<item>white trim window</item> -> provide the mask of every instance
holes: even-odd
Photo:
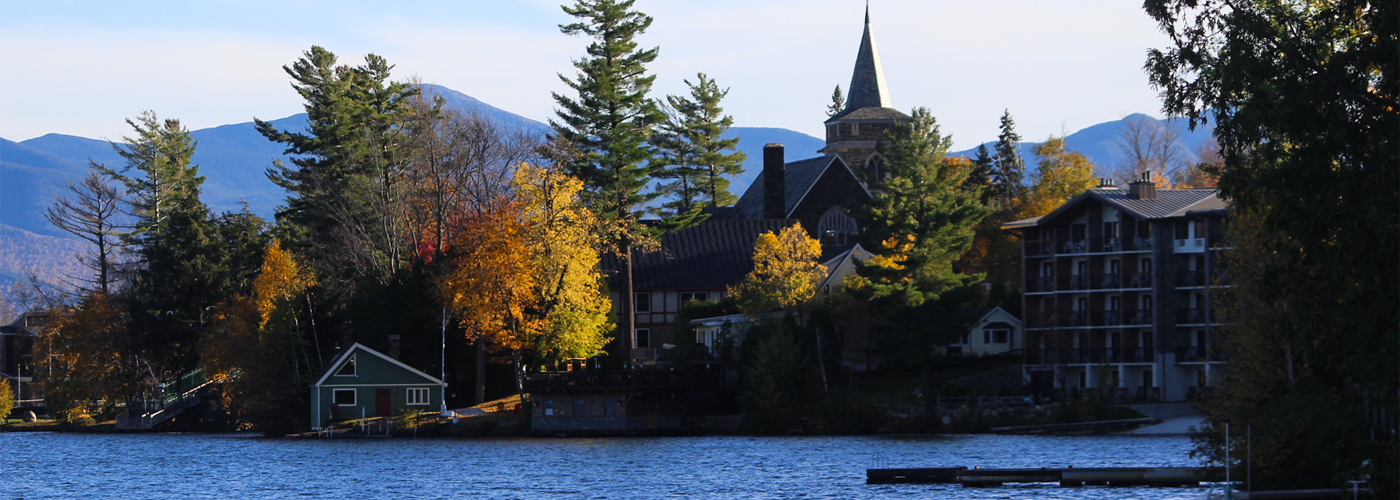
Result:
[[[407,388],[406,391],[408,405],[428,405],[430,397],[429,388]]]
[[[634,340],[636,348],[650,348],[650,329],[646,328],[639,328],[635,330],[635,338]]]
[[[355,406],[357,403],[357,393],[356,389],[333,389],[333,401],[336,406]]]

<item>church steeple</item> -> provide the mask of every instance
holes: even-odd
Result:
[[[880,60],[872,37],[868,4],[866,6],[864,31],[861,42],[848,92],[846,106],[844,112],[848,112],[863,108],[892,108]]]

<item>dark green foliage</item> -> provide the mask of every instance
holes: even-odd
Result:
[[[730,178],[742,173],[745,153],[735,150],[740,138],[721,139],[733,122],[732,117],[724,114],[719,102],[728,94],[728,89],[721,90],[714,81],[701,72],[695,82],[685,81],[690,90],[690,97],[678,96],[667,96],[669,117],[652,140],[660,155],[651,162],[656,169],[654,177],[672,181],[658,184],[656,191],[672,199],[663,204],[663,217],[683,216],[706,206],[730,206],[738,200],[728,189]]]
[[[291,192],[286,210],[279,213],[279,219],[296,229],[287,231],[287,237],[306,237],[284,240],[294,249],[304,252],[310,249],[317,258],[318,274],[333,291],[342,291],[349,283],[366,277],[385,282],[406,262],[407,230],[400,214],[408,198],[404,177],[410,161],[408,124],[416,112],[409,99],[421,91],[415,86],[388,80],[393,67],[382,57],[369,53],[362,66],[337,66],[334,53],[315,45],[296,62],[283,68],[304,100],[308,119],[307,132],[279,131],[270,123],[255,119],[257,130],[269,140],[285,144],[294,164],[290,167],[277,160],[267,173],[270,180]],[[425,111],[435,114],[440,103]]]
[[[845,100],[844,95],[839,84],[838,84],[833,91],[832,100],[827,109],[827,114],[829,117],[833,117],[843,111],[845,107]]]
[[[568,172],[584,181],[583,198],[607,223],[622,226],[608,235],[610,243],[616,243],[635,230],[643,204],[655,195],[643,194],[651,169],[646,163],[653,154],[648,144],[653,128],[665,118],[654,101],[647,96],[656,77],[646,74],[645,65],[655,60],[658,49],[640,49],[635,39],[653,23],[651,17],[631,9],[632,0],[581,0],[571,7],[563,7],[564,12],[582,21],[560,26],[561,32],[571,35],[587,35],[595,40],[586,48],[588,56],[573,62],[578,72],[573,80],[560,74],[559,78],[578,94],[576,98],[554,93],[557,121],[551,120],[554,136],[575,155],[564,164]]]
[[[1256,468],[1256,489],[1296,486],[1342,486],[1341,478],[1367,458],[1375,463],[1377,498],[1394,498],[1400,485],[1400,444],[1394,435],[1356,418],[1355,408],[1370,404],[1400,415],[1396,361],[1400,356],[1400,297],[1395,270],[1400,268],[1400,109],[1395,97],[1400,94],[1400,3],[1355,0],[1309,3],[1150,0],[1144,8],[1173,40],[1168,48],[1150,51],[1146,67],[1153,85],[1161,91],[1166,113],[1188,117],[1193,126],[1212,120],[1224,160],[1218,171],[1220,192],[1236,209],[1260,214],[1259,230],[1271,236],[1260,253],[1270,260],[1243,264],[1260,266],[1259,294],[1272,294],[1268,316],[1255,324],[1280,325],[1276,328],[1236,328],[1227,335],[1250,340],[1239,345],[1281,345],[1288,351],[1234,357],[1268,362],[1268,370],[1240,371],[1222,382],[1222,400],[1208,407],[1210,430],[1197,444],[1208,452],[1227,421],[1235,433],[1245,425],[1254,425],[1256,447],[1279,451],[1280,461]],[[1277,367],[1283,383],[1256,383]],[[1236,383],[1269,388],[1242,393],[1229,390]],[[1285,281],[1292,285],[1281,290],[1268,282]],[[1235,312],[1258,312],[1258,308],[1246,305]],[[1237,398],[1253,398],[1249,404],[1230,402]]]
[[[742,344],[740,359],[740,403],[745,412],[744,428],[751,432],[766,433],[776,433],[785,432],[793,427],[797,415],[791,409],[802,401],[802,367],[801,346],[795,333],[799,330],[794,316],[788,315],[780,319],[764,320],[749,329]]]
[[[654,127],[664,120],[664,115],[648,95],[656,76],[647,74],[645,66],[656,59],[658,49],[641,49],[635,39],[651,25],[653,18],[632,9],[633,0],[580,0],[572,6],[564,6],[563,11],[581,21],[559,27],[564,34],[589,36],[595,40],[587,47],[587,57],[573,61],[578,72],[574,80],[559,74],[560,79],[578,94],[576,98],[554,93],[557,120],[550,120],[553,131],[551,139],[567,173],[583,180],[582,199],[600,219],[600,242],[622,257],[621,318],[616,352],[609,348],[609,358],[628,360],[635,328],[632,283],[632,252],[636,244],[649,242],[651,230],[640,222],[645,203],[655,197],[655,193],[642,193],[652,171],[647,162],[653,154],[649,142]],[[684,214],[690,220],[699,215],[698,210]]]
[[[1000,119],[1000,133],[995,147],[995,155],[992,159],[995,165],[992,176],[992,184],[996,186],[995,192],[1001,199],[998,205],[1002,207],[1008,207],[1013,206],[1013,201],[1024,196],[1025,190],[1023,183],[1025,172],[1024,160],[1019,150],[1017,142],[1022,139],[1015,131],[1015,124],[1009,110],[1005,110],[1003,115]],[[979,161],[983,157],[979,150]]]
[[[682,304],[675,321],[672,325],[672,341],[679,347],[670,351],[668,355],[675,361],[683,362],[692,358],[694,354],[690,348],[696,344],[695,329],[689,322],[696,319],[717,317],[737,314],[741,312],[736,302],[731,297],[727,296],[722,300],[717,302],[693,300]],[[716,359],[726,362],[733,362],[737,353],[733,353],[733,344],[722,342],[710,354]]]
[[[121,171],[99,168],[128,188],[128,201],[135,216],[134,230],[126,239],[137,258],[129,270],[124,298],[127,302],[131,347],[146,364],[144,373],[160,378],[162,370],[178,374],[197,366],[197,344],[205,328],[208,311],[234,293],[246,293],[260,264],[261,249],[267,241],[261,233],[264,221],[248,212],[213,217],[199,197],[203,178],[190,160],[195,150],[195,142],[177,120],[160,120],[149,111],[136,121],[129,121],[138,136],[124,139],[131,146],[114,146],[128,163]]]

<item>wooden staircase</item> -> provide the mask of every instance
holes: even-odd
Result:
[[[132,401],[128,411],[117,416],[116,428],[122,430],[149,430],[190,409],[198,406],[210,387],[215,381],[208,379],[203,369],[196,369],[160,386],[159,390],[153,397],[141,398]]]

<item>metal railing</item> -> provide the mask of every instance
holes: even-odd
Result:
[[[1148,273],[1130,273],[1125,276],[1124,283],[1125,284],[1124,288],[1152,288],[1152,275]]]
[[[1219,350],[1207,345],[1208,346],[1182,346],[1176,348],[1176,363],[1184,363],[1217,362],[1227,361],[1229,356]]]
[[[1034,277],[1026,280],[1026,293],[1051,292],[1056,290],[1054,278],[1046,277]]]
[[[1176,286],[1181,287],[1203,287],[1208,285],[1205,277],[1205,273],[1200,271],[1187,271],[1183,272],[1178,272],[1176,276]]]
[[[630,371],[594,371],[533,373],[525,375],[523,383],[526,392],[576,392],[655,389],[702,389],[711,386],[711,374],[705,370],[634,370]]]
[[[1177,324],[1200,324],[1213,323],[1213,314],[1208,314],[1205,309],[1195,308],[1183,308],[1177,310]]]
[[[1121,347],[1119,348],[1081,348],[1059,349],[1030,349],[1025,351],[1025,365],[1084,364],[1145,363],[1154,362],[1156,351],[1153,347],[1141,347],[1131,348]]]

